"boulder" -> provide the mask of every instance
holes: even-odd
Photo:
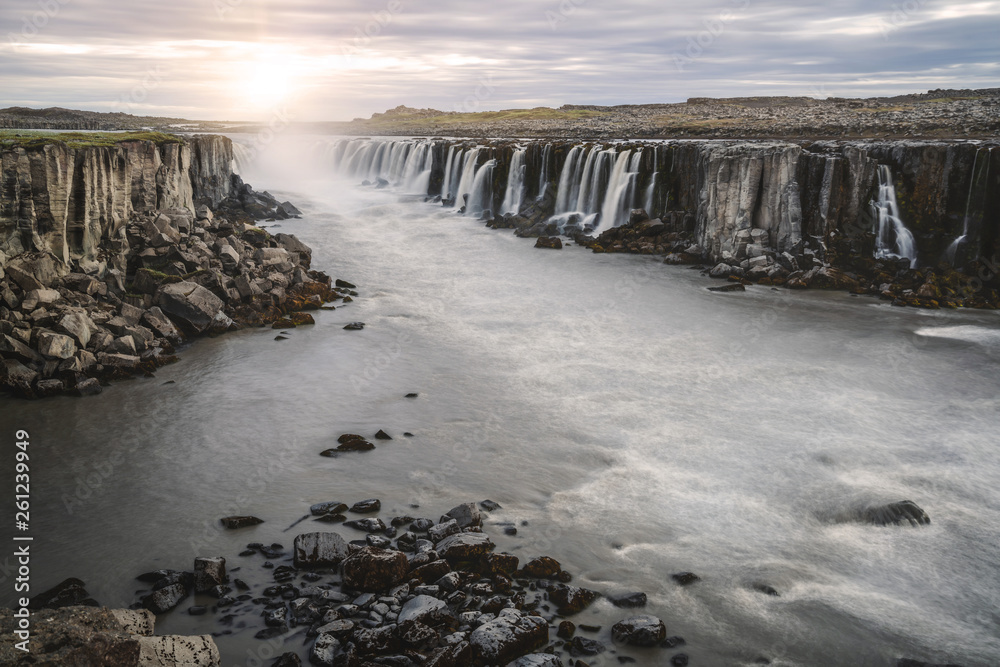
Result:
[[[154,300],[163,312],[194,332],[200,333],[208,329],[222,310],[224,302],[209,290],[196,283],[185,281],[161,286],[157,291]]]
[[[562,249],[563,245],[561,239],[558,237],[539,237],[536,241],[535,248],[552,249]]]
[[[155,667],[171,665],[190,667],[216,667],[222,664],[219,650],[211,636],[207,635],[195,636],[181,636],[169,635],[160,636],[141,637],[137,639],[140,651],[137,665]]]
[[[263,523],[263,520],[253,516],[231,516],[223,518],[220,520],[224,527],[228,529],[237,529],[257,525]]]
[[[866,508],[862,513],[861,518],[863,522],[879,526],[898,525],[908,525],[912,526],[927,525],[931,523],[930,519],[926,512],[912,501],[906,500],[900,502]]]
[[[482,664],[504,664],[538,649],[547,644],[549,631],[547,622],[543,618],[534,616],[524,616],[512,611],[482,625],[470,634],[468,640],[476,659]]]
[[[26,367],[19,361],[15,359],[4,359],[0,361],[0,382],[9,386],[17,386],[28,387],[34,381],[38,374]]]
[[[315,532],[300,535],[295,538],[294,545],[294,562],[296,567],[330,567],[339,565],[350,553],[349,545],[339,534],[330,532]]]
[[[636,608],[645,607],[647,603],[647,595],[642,592],[635,592],[633,593],[626,593],[608,597],[608,600],[615,606],[621,608]]]
[[[485,557],[496,547],[485,533],[460,533],[446,538],[436,545],[436,549],[440,556],[452,562],[473,560]]]
[[[148,327],[159,336],[174,342],[180,341],[182,337],[180,332],[173,323],[163,312],[160,308],[155,306],[147,310],[143,315],[143,320]]]
[[[155,614],[161,614],[174,608],[188,595],[188,591],[182,583],[176,583],[161,588],[146,596],[142,601],[143,606]]]
[[[533,653],[508,663],[506,667],[563,667],[562,661],[555,655],[544,653]]]
[[[428,626],[435,627],[454,618],[445,602],[434,597],[426,595],[419,595],[404,603],[396,622],[401,625],[407,622],[418,622]]]
[[[290,256],[288,251],[283,248],[260,248],[254,253],[254,258],[257,263],[264,267],[282,264],[290,261]]]
[[[456,521],[459,528],[463,529],[471,527],[478,527],[482,526],[482,516],[475,503],[465,503],[452,509],[441,518],[442,522],[452,519]]]
[[[42,362],[44,358],[35,351],[19,340],[9,335],[0,335],[0,351],[7,359],[16,359],[26,363],[37,362]]]
[[[310,652],[309,658],[311,663],[320,667],[333,667],[336,656],[340,653],[341,645],[339,640],[333,635],[329,633],[322,633],[316,639]]]
[[[585,609],[599,597],[598,593],[588,589],[573,586],[559,585],[549,589],[549,598],[559,609],[559,613],[565,615],[570,615],[578,613]]]
[[[65,314],[58,322],[58,329],[73,337],[80,348],[86,348],[94,331],[98,328],[84,310],[74,310]]]
[[[531,560],[524,565],[523,571],[525,575],[538,578],[550,578],[556,576],[562,569],[561,564],[551,557],[543,556]]]
[[[364,547],[356,553],[345,559],[342,564],[343,583],[348,587],[367,592],[378,592],[388,589],[406,579],[409,571],[409,562],[405,554],[399,551],[393,551],[370,547]]]
[[[21,303],[21,309],[25,312],[32,312],[39,306],[58,302],[61,298],[61,294],[56,290],[43,288],[27,291]]]
[[[201,593],[209,591],[217,586],[225,584],[228,580],[226,572],[226,560],[222,557],[197,557],[194,561],[194,583],[196,592]]]
[[[616,623],[612,628],[612,635],[616,643],[622,643],[635,646],[649,647],[657,645],[666,638],[667,632],[664,623],[657,617],[649,615],[642,615],[628,618]]]

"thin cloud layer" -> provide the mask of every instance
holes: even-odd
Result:
[[[402,104],[446,110],[475,111],[542,105],[677,102],[693,96],[796,95],[816,96],[880,96],[942,88],[994,87],[1000,84],[1000,1],[901,0],[841,3],[744,0],[659,2],[594,0],[512,1],[497,6],[447,0],[430,7],[412,0],[369,3],[356,0],[174,0],[170,3],[63,0],[7,0],[0,11],[0,106],[53,106],[206,119],[261,119],[281,108],[298,120],[345,120]]]

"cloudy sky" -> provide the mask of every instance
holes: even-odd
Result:
[[[539,106],[675,102],[694,96],[793,95],[826,96],[879,96],[945,87],[1000,87],[1000,1],[928,0],[720,0],[507,0],[502,3],[398,0],[3,0],[0,17],[0,106],[54,106],[202,119],[264,119],[279,110],[298,120],[347,120],[399,105],[469,111]]]

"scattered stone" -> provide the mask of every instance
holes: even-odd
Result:
[[[405,554],[399,551],[391,551],[369,547],[365,547],[343,561],[342,570],[345,585],[358,590],[370,592],[378,592],[391,588],[405,579],[409,571],[409,562]]]
[[[615,606],[621,608],[640,608],[646,606],[647,602],[647,597],[645,593],[639,592],[627,593],[608,597],[609,601]]]
[[[393,440],[393,438],[387,434],[384,430],[379,430],[374,437],[379,440]]]
[[[931,522],[929,517],[924,510],[911,501],[906,500],[901,502],[880,506],[869,507],[863,512],[861,517],[863,522],[879,526],[898,525],[908,525],[912,526],[927,525]]]
[[[355,331],[359,330],[363,330],[366,324],[362,322],[352,322],[343,327],[344,330]]]
[[[371,513],[381,511],[381,502],[377,499],[367,499],[356,503],[348,510],[353,513]]]
[[[637,646],[648,647],[655,646],[665,640],[667,635],[665,625],[659,618],[649,615],[642,615],[629,618],[616,623],[612,628],[612,635],[616,643],[622,643]]]
[[[330,567],[339,565],[350,553],[349,545],[339,534],[330,532],[316,532],[299,535],[295,538],[294,547],[294,566],[303,568]]]
[[[593,656],[604,652],[607,648],[599,641],[577,636],[571,640],[569,647],[570,654],[574,656]]]
[[[263,523],[263,520],[253,516],[233,516],[223,518],[219,521],[228,529],[237,529],[257,525]]]
[[[558,237],[539,237],[536,241],[535,248],[556,249],[562,249],[563,245],[561,239]]]
[[[688,586],[700,580],[700,577],[690,572],[684,572],[671,575],[671,578],[677,583],[682,586]]]
[[[553,587],[549,590],[549,599],[558,606],[560,615],[573,615],[585,609],[599,597],[598,593],[588,589],[560,584]]]
[[[743,284],[738,282],[736,283],[732,283],[725,285],[708,287],[707,290],[715,292],[745,292],[746,288]]]
[[[544,557],[534,558],[523,566],[523,573],[527,576],[538,578],[550,578],[555,576],[562,568],[560,563],[554,559],[549,557],[543,556]]]
[[[485,511],[495,511],[503,508],[501,505],[491,500],[484,500],[479,503],[481,509]]]
[[[348,507],[346,504],[338,501],[332,501],[315,504],[310,507],[311,514],[315,516],[320,516],[330,514],[338,514],[347,511]]]
[[[213,557],[211,558],[199,557],[194,560],[194,585],[196,593],[203,593],[209,591],[217,586],[224,584],[228,581],[225,558],[221,557]]]
[[[155,614],[162,614],[177,606],[188,594],[187,590],[182,583],[176,583],[157,590],[145,597],[142,601],[143,606]]]
[[[460,533],[446,538],[436,545],[436,550],[440,556],[451,562],[472,560],[484,557],[496,547],[485,533]]]
[[[480,626],[469,635],[468,640],[476,659],[486,664],[504,664],[544,646],[548,640],[548,625],[543,618],[532,616],[523,616],[514,609],[510,612]]]

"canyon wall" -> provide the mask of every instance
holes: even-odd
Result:
[[[576,142],[533,140],[391,140],[345,139],[332,142],[327,153],[332,166],[345,175],[385,187],[442,197],[446,206],[534,235],[598,233],[628,222],[630,208],[646,208],[651,218],[661,219],[670,229],[691,234],[705,261],[721,261],[744,250],[747,232],[757,230],[752,238],[771,253],[782,253],[806,242],[829,261],[843,265],[870,258],[914,254],[913,265],[934,266],[944,262],[960,268],[1000,252],[1000,151],[998,142],[934,141],[781,142],[765,141]],[[518,211],[510,213],[510,179],[516,179]],[[914,249],[907,250],[902,235],[912,234]]]
[[[11,148],[0,153],[0,269],[8,258],[25,253],[48,253],[70,268],[83,271],[106,250],[121,251],[126,243],[125,224],[133,213],[149,213],[160,209],[179,208],[193,209],[198,204],[217,205],[230,194],[232,186],[232,143],[228,138],[217,136],[194,136],[181,143],[155,143],[151,141],[125,141],[112,146],[72,148],[60,142],[33,148]]]

